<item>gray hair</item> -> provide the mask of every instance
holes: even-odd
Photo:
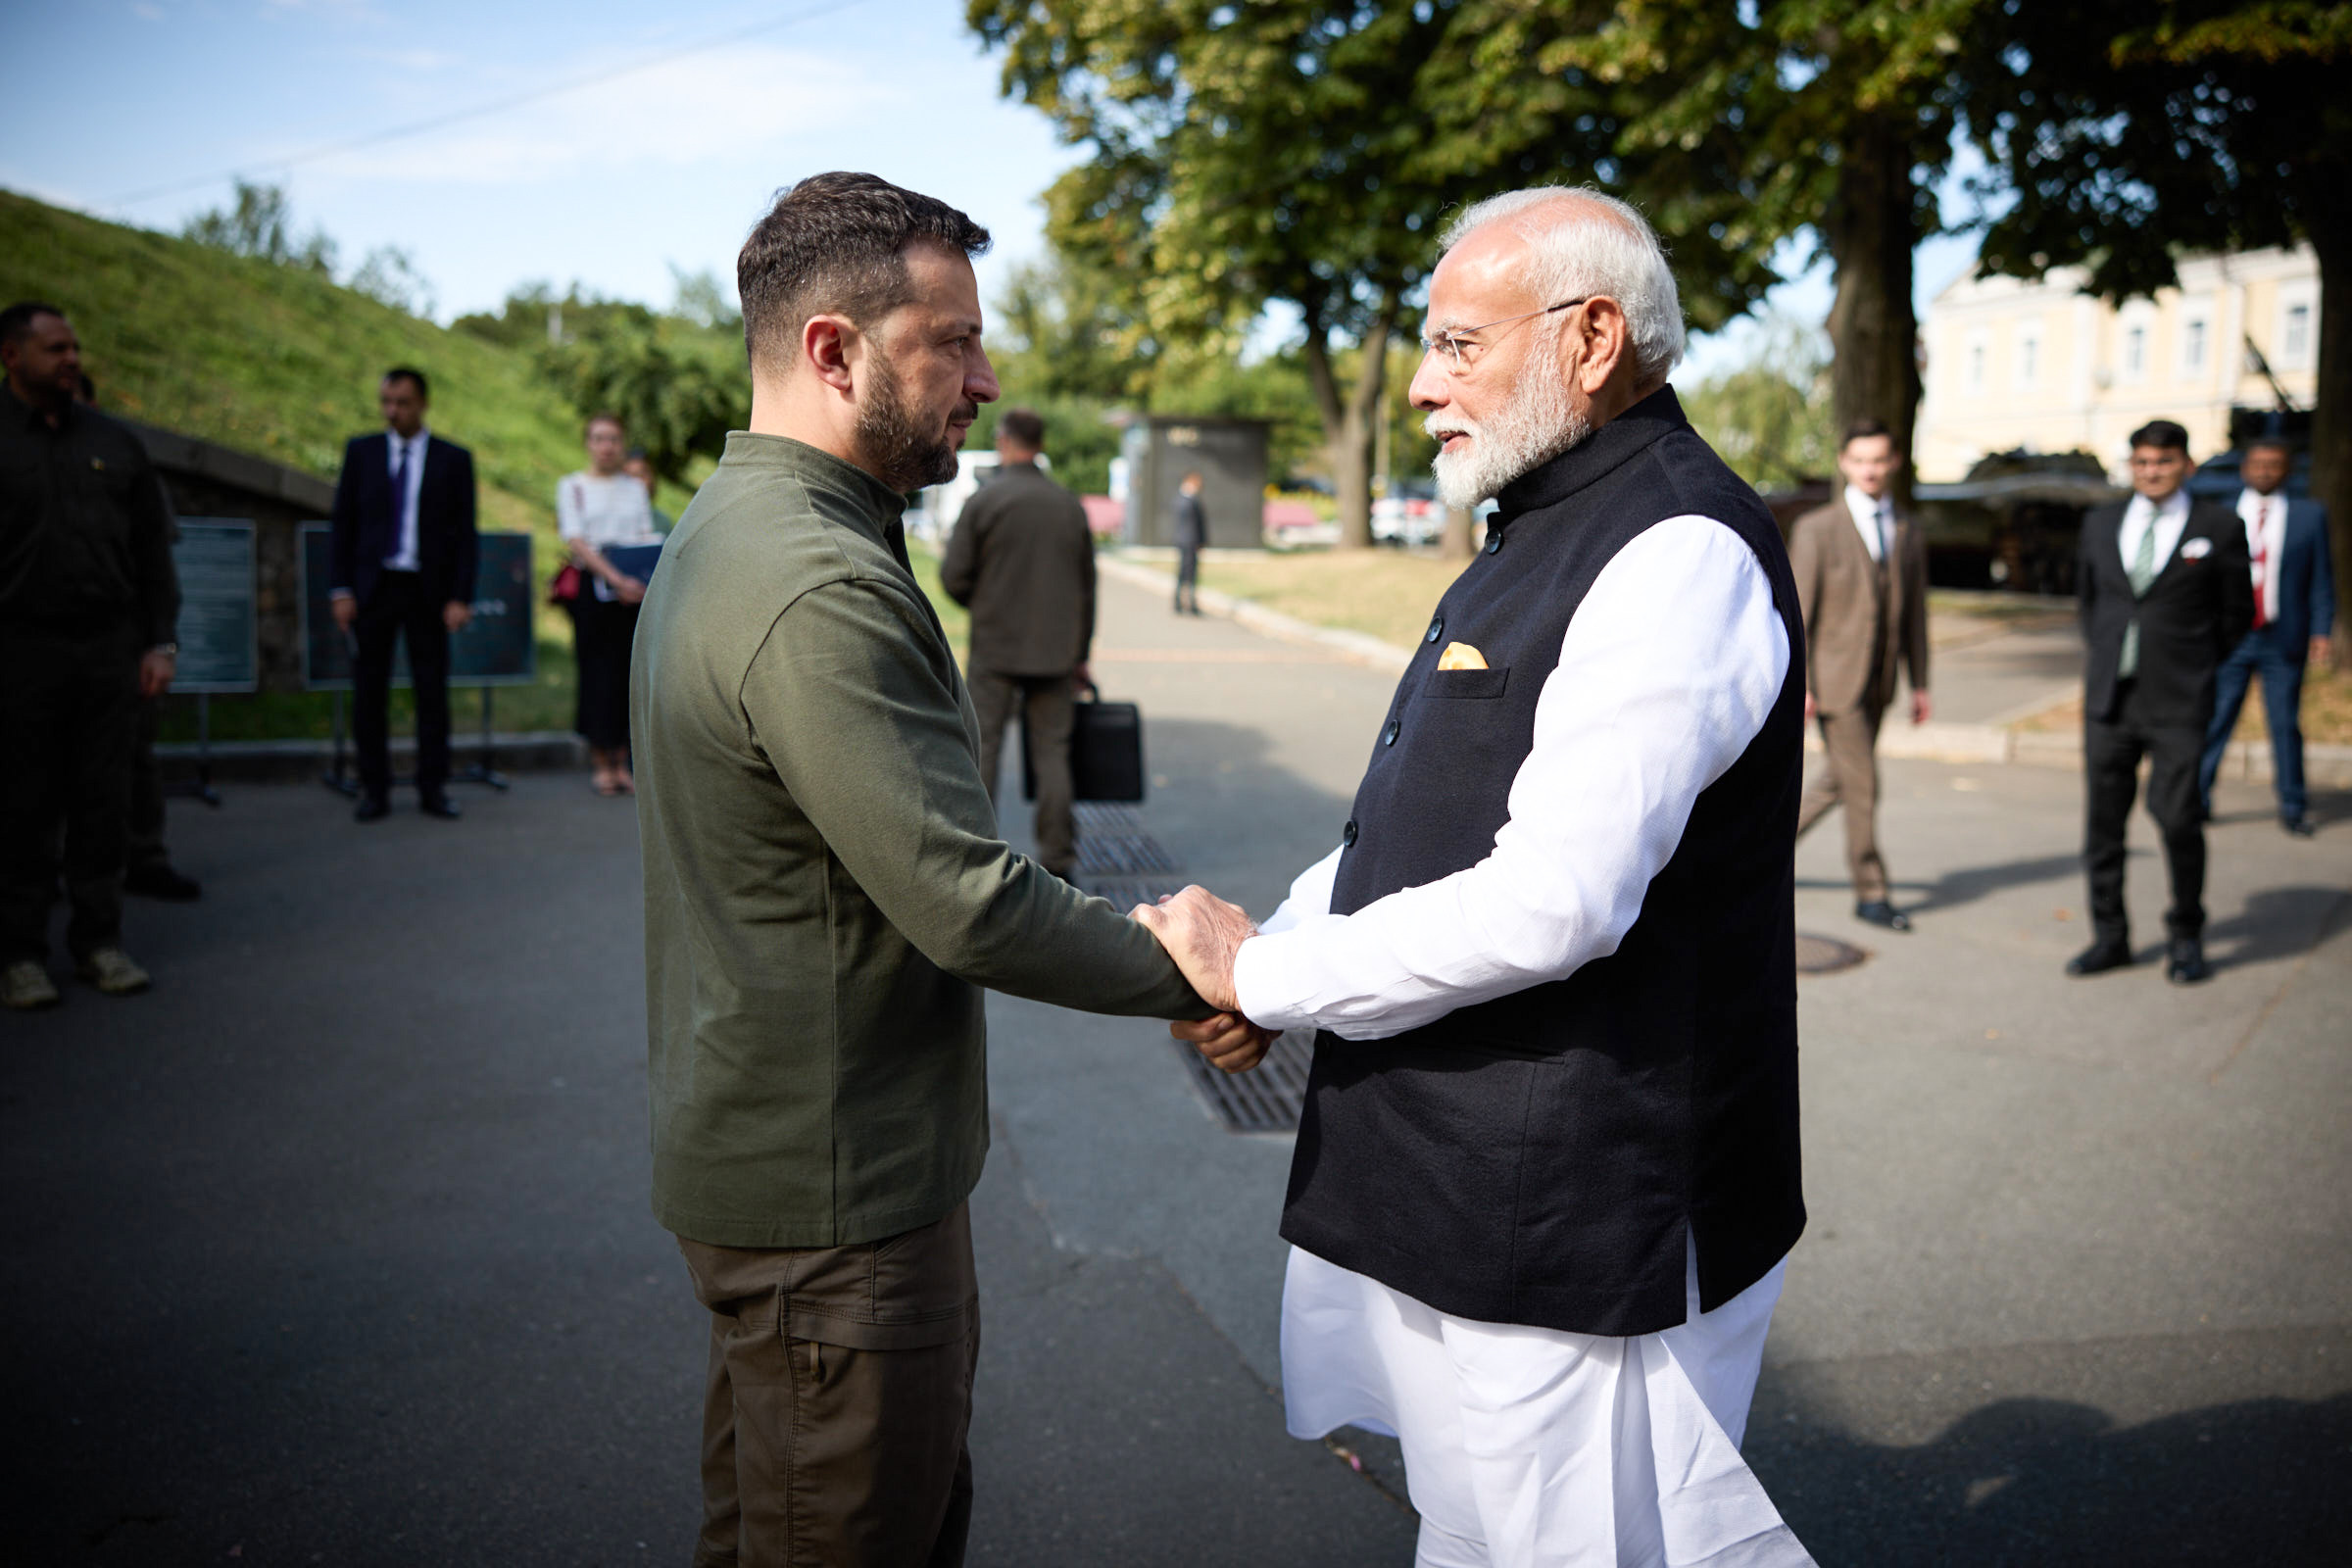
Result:
[[[1656,233],[1635,207],[1589,187],[1540,186],[1500,194],[1468,207],[1443,233],[1441,256],[1478,230],[1497,221],[1512,220],[1512,230],[1530,246],[1527,268],[1531,290],[1547,302],[1585,295],[1607,295],[1623,308],[1631,334],[1631,349],[1639,386],[1661,385],[1685,355],[1685,326],[1675,280]]]

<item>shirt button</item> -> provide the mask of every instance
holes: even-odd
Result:
[[[1437,643],[1443,634],[1445,622],[1441,613],[1433,619],[1425,635],[1425,642],[1433,645]]]
[[[1394,746],[1400,732],[1400,721],[1392,719],[1383,734],[1383,746]]]
[[[1342,838],[1344,847],[1352,848],[1357,841],[1359,835],[1357,822],[1353,819],[1349,819],[1346,824],[1343,831]]]
[[[1490,529],[1484,548],[1484,553],[1491,555],[1497,554],[1503,545],[1503,534],[1499,528]]]

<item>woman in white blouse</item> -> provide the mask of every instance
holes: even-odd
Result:
[[[583,580],[569,607],[574,620],[577,678],[576,729],[590,744],[596,793],[611,796],[634,793],[629,761],[629,669],[633,637],[646,583],[615,568],[604,552],[622,545],[658,544],[647,487],[624,469],[626,435],[619,417],[600,413],[590,418],[583,433],[590,466],[562,478],[557,488],[558,526]]]

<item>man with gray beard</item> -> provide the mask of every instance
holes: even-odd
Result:
[[[1443,447],[1434,466],[1448,506],[1497,499],[1485,551],[1444,596],[1384,720],[1337,851],[1303,874],[1263,928],[1198,887],[1142,910],[1206,1002],[1249,1022],[1176,1027],[1222,1066],[1250,1061],[1275,1030],[1318,1031],[1281,1231],[1293,1244],[1284,1300],[1283,1366],[1289,1429],[1310,1440],[1351,1423],[1400,1438],[1425,1567],[1704,1564],[1767,1568],[1810,1562],[1738,1451],[1787,1257],[1801,1231],[1792,891],[1805,685],[1797,594],[1773,517],[1690,427],[1666,380],[1684,346],[1677,289],[1655,237],[1637,212],[1592,191],[1542,187],[1482,202],[1451,226],[1431,284],[1424,359],[1410,390]]]

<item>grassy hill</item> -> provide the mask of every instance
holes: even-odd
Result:
[[[543,577],[557,564],[553,496],[557,480],[582,463],[576,416],[539,376],[526,353],[441,328],[298,269],[249,260],[177,238],[108,223],[0,190],[0,302],[33,297],[57,304],[73,318],[103,409],[202,437],[333,480],[346,438],[381,424],[373,397],[382,370],[395,363],[416,365],[432,382],[431,427],[474,452],[483,528],[533,531],[542,540],[535,554]],[[539,687],[501,692],[496,710],[500,728],[569,728],[572,681],[568,627],[559,612],[541,614]],[[323,735],[329,731],[326,697],[276,695],[214,700],[213,726],[217,739]],[[166,717],[166,739],[193,738],[193,701],[174,700]],[[469,693],[455,702],[461,727],[478,710]],[[408,698],[395,696],[395,722],[406,727]],[[674,512],[685,496],[662,496]]]
[[[581,462],[575,416],[519,353],[419,320],[304,270],[239,258],[190,241],[100,221],[0,190],[0,300],[42,298],[61,306],[74,321],[103,408],[218,442],[333,480],[345,438],[378,426],[374,390],[385,367],[413,363],[433,382],[432,426],[475,453],[485,527],[537,529],[552,538],[554,482]]]

